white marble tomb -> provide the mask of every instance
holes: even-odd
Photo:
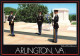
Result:
[[[58,21],[59,25],[70,25],[71,24],[69,18],[69,10],[65,8],[60,8],[58,9],[53,9],[53,20],[55,15],[54,12],[54,10],[58,10],[59,22]]]

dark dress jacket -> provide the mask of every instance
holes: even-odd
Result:
[[[54,29],[58,29],[59,27],[58,23],[59,19],[58,15],[57,14],[54,18],[54,20],[52,20],[54,23]]]
[[[9,25],[14,25],[14,21],[12,22],[12,19],[13,19],[13,15],[12,16],[10,14],[8,18],[8,21],[9,21]],[[12,22],[12,23],[11,22]]]
[[[39,16],[39,14],[37,18],[37,23],[40,24],[42,24],[44,19],[43,20],[43,15]]]

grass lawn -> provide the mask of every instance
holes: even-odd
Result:
[[[75,25],[78,24],[76,23],[78,22],[74,22],[70,24]]]

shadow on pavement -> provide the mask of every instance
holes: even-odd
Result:
[[[72,40],[76,41],[77,39],[77,37],[66,36],[62,36],[58,35],[58,39],[61,39]],[[17,31],[13,31],[17,34],[21,34],[26,35],[38,36],[38,35],[34,33],[28,32]],[[53,35],[45,34],[41,34],[43,35],[39,35],[39,36],[46,37],[53,38]],[[4,30],[4,32],[6,32],[10,33],[10,30]],[[52,34],[53,34],[53,33],[52,32]]]
[[[53,42],[53,39],[48,39],[48,41]]]

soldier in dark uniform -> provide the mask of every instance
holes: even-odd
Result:
[[[11,36],[15,36],[14,33],[14,22],[13,11],[11,11],[9,16],[8,19],[10,27]]]
[[[37,19],[38,29],[38,33],[39,31],[38,35],[41,35],[42,26],[43,20],[43,16],[41,12],[40,11]]]
[[[54,33],[53,36],[54,34],[53,38],[54,38],[53,42],[57,43],[57,34],[59,26],[58,24],[59,18],[58,14],[58,10],[55,10],[54,13],[55,13],[54,20],[52,20],[52,22],[54,30],[53,29]],[[53,23],[54,23],[54,24],[53,25]]]

